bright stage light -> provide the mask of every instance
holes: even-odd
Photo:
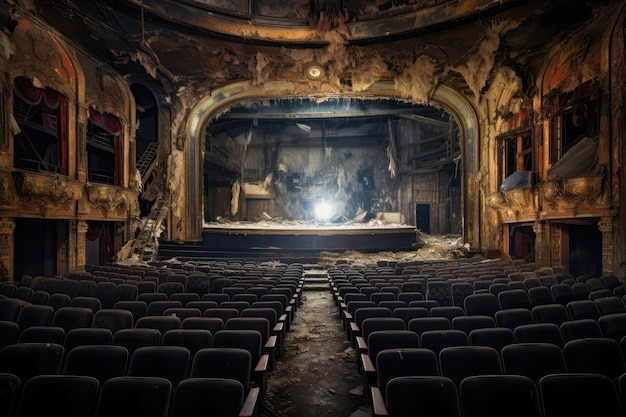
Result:
[[[333,214],[334,210],[331,204],[327,202],[317,202],[314,207],[314,215],[316,220],[321,221],[328,221]]]

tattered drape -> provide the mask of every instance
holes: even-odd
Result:
[[[103,223],[90,222],[86,235],[86,238],[90,241],[99,241],[99,262],[103,265],[110,261],[113,255],[112,250],[113,244],[112,235],[112,225]]]
[[[116,116],[106,113],[101,113],[96,110],[91,106],[89,109],[89,115],[92,122],[97,126],[105,130],[114,136],[120,136],[122,132],[122,124]]]
[[[15,80],[16,93],[18,97],[32,107],[41,105],[41,110],[42,114],[51,114],[57,117],[57,121],[56,125],[58,142],[58,170],[60,174],[67,175],[68,158],[67,153],[67,105],[65,97],[56,91],[49,88],[39,88],[34,86],[31,81],[24,77],[17,77]]]
[[[101,113],[91,107],[90,106],[89,111],[90,120],[93,124],[101,128],[114,136],[115,165],[114,170],[114,185],[122,185],[123,175],[123,150],[122,125],[119,119],[116,117],[107,113]]]

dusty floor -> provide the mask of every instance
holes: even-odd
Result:
[[[285,339],[285,354],[277,360],[275,369],[268,378],[267,398],[265,400],[265,415],[283,417],[317,417],[321,416],[348,417],[366,405],[363,398],[361,380],[357,371],[355,351],[347,340],[330,289],[325,291],[313,290],[304,290],[303,304],[296,313],[291,329]]]
[[[370,410],[363,397],[363,388],[361,378],[357,371],[356,353],[347,339],[329,287],[327,290],[303,290],[303,305],[298,310],[285,341],[285,353],[277,361],[274,371],[269,375],[267,396],[264,402],[263,417],[317,417],[321,416],[342,417],[361,417],[370,415]],[[321,254],[319,265],[332,264],[341,261],[351,263],[370,263],[376,260],[405,261],[450,259],[465,255],[466,248],[459,236],[439,236],[421,234],[425,245],[415,252],[364,254],[356,252],[348,252],[340,254]]]

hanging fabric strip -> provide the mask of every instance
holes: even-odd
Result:
[[[92,107],[89,107],[89,115],[92,122],[97,126],[105,130],[109,133],[115,136],[121,135],[122,131],[122,125],[118,118],[114,116],[107,113],[101,113],[96,110]]]
[[[44,103],[49,109],[54,110],[58,108],[60,104],[60,99],[62,95],[55,91],[47,88],[43,91],[43,101]]]
[[[119,136],[115,136],[115,162],[114,181],[114,185],[121,186],[123,182],[123,157],[124,159],[123,150],[123,139]]]
[[[59,148],[58,146],[59,156],[59,173],[63,175],[68,175],[68,156],[67,133],[67,105],[65,97],[58,93],[58,107],[59,111],[58,128]]]
[[[40,104],[43,96],[44,90],[40,88],[35,87],[27,78],[23,77],[16,77],[15,80],[15,89],[16,93],[20,99],[26,103],[31,106],[36,106]]]
[[[87,240],[92,241],[99,239],[103,229],[103,226],[99,224],[90,223],[87,231],[86,236]]]

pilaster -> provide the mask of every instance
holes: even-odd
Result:
[[[72,229],[76,232],[71,234],[75,236],[75,261],[73,265],[75,265],[76,271],[83,271],[85,267],[86,263],[86,235],[89,227],[86,221],[81,220],[79,221],[75,221]]]
[[[602,275],[612,275],[616,274],[614,261],[615,251],[614,239],[619,235],[617,225],[612,216],[603,216],[597,224],[602,236],[602,246],[601,250],[602,262]]]
[[[547,226],[544,222],[538,221],[533,224],[533,230],[535,233],[535,261],[538,266],[545,266],[549,265],[549,259],[550,247],[549,242],[547,238]]]
[[[14,247],[15,222],[10,218],[0,218],[0,268],[4,267],[7,271],[8,281],[14,281]]]

